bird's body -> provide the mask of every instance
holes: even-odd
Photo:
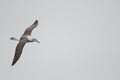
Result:
[[[26,42],[33,42],[35,38],[32,36],[27,36],[28,41]]]
[[[27,38],[27,42],[34,42],[35,38],[32,36],[28,35],[24,35],[24,36],[21,37],[23,38]],[[15,37],[12,37],[10,39],[12,40],[19,41],[21,40]],[[39,41],[38,42],[39,44]]]
[[[38,25],[38,21],[36,20],[31,26],[26,29],[24,33],[20,38],[19,40],[14,37],[9,38],[12,40],[20,41],[19,42],[17,45],[15,52],[14,58],[12,64],[12,66],[17,62],[20,57],[21,56],[24,45],[28,42],[38,42],[39,44],[39,41],[31,36],[31,33],[34,28]]]

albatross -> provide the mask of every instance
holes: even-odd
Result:
[[[32,30],[37,27],[38,23],[38,20],[36,20],[30,27],[26,28],[25,32],[23,34],[20,38],[21,39],[17,39],[14,37],[9,38],[12,40],[19,41],[19,42],[16,47],[15,53],[12,64],[10,65],[12,66],[17,62],[20,57],[21,56],[24,45],[28,42],[36,42],[40,43],[36,38],[32,38],[31,35]]]

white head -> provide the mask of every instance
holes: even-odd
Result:
[[[32,42],[35,42],[40,43],[36,38],[32,38]]]
[[[37,39],[32,37],[33,36],[27,36],[28,42],[36,42],[40,43]]]

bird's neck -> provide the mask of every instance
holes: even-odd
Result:
[[[28,41],[32,41],[33,39],[33,37],[31,36],[27,36]]]

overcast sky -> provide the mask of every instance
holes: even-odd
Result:
[[[120,80],[120,0],[0,0],[0,35],[1,39],[0,44],[0,80]],[[22,55],[17,63],[13,66],[11,66],[15,51],[15,48],[18,42],[9,40],[10,37],[19,37],[23,34],[24,30],[32,24],[36,19],[39,21],[39,26],[33,30],[32,36],[36,37],[41,43],[40,44],[34,43],[29,43],[25,45]]]

